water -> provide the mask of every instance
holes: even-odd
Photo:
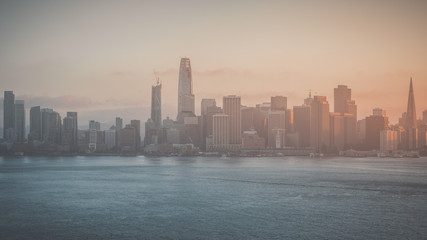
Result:
[[[427,158],[412,159],[348,158],[310,159],[297,157],[275,158],[164,158],[128,157],[0,157],[0,239],[229,239],[427,239]]]

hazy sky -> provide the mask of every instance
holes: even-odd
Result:
[[[374,107],[385,107],[393,123],[406,108],[410,75],[414,79],[415,96],[418,118],[427,106],[427,25],[427,1],[173,1],[96,1],[84,0],[62,1],[15,0],[0,2],[0,90],[14,90],[18,99],[25,99],[27,108],[37,104],[57,110],[63,116],[67,110],[79,112],[80,125],[91,119],[111,123],[116,115],[124,117],[125,121],[140,119],[143,123],[149,116],[151,86],[154,82],[153,69],[157,71],[163,83],[163,116],[176,117],[179,62],[181,57],[190,57],[192,66],[197,113],[202,99],[215,97],[222,106],[222,96],[232,94],[242,95],[242,104],[250,106],[269,101],[271,95],[283,95],[288,97],[288,107],[301,104],[311,88],[314,95],[326,95],[333,112],[333,88],[340,84],[348,85],[358,106],[359,119],[369,115]]]

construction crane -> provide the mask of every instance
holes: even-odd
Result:
[[[153,69],[154,77],[155,77],[156,85],[160,85],[160,81],[158,76],[155,70],[156,69]]]

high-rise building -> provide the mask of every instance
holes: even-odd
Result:
[[[261,150],[265,148],[265,139],[258,136],[256,132],[256,131],[251,130],[253,131],[245,131],[243,132],[242,141],[242,148],[244,149]]]
[[[201,100],[201,114],[202,116],[206,114],[207,108],[212,106],[216,106],[216,100],[214,99],[205,99],[205,98]]]
[[[104,134],[105,139],[105,141],[104,139],[107,149],[108,150],[113,150],[116,145],[116,131],[114,127],[113,129],[105,130],[105,136]]]
[[[347,100],[345,107],[345,113],[352,114],[357,120],[357,106],[354,100]]]
[[[311,110],[309,105],[304,105],[300,106],[295,106],[293,107],[294,119],[294,128],[295,132],[299,133],[299,146],[302,147],[309,147],[310,145],[310,110]]]
[[[204,116],[204,120],[203,126],[207,128],[205,129],[203,128],[202,130],[206,132],[204,134],[203,132],[202,141],[202,149],[207,149],[207,144],[206,140],[207,138],[212,136],[213,134],[213,117],[215,114],[219,114],[223,113],[223,111],[221,107],[213,106],[207,107],[206,112],[206,113]]]
[[[128,152],[135,152],[136,150],[136,130],[134,127],[129,124],[127,124],[124,128],[120,130],[120,146],[121,151]]]
[[[35,106],[30,109],[30,134],[31,140],[36,141],[40,141],[42,138],[42,127],[41,118],[42,120],[40,106]]]
[[[286,112],[286,132],[289,133],[293,133],[294,131],[294,116],[293,109],[287,109]]]
[[[423,113],[423,122],[426,123],[427,123],[427,110],[424,110]]]
[[[412,79],[411,77],[410,82],[408,101],[406,114],[405,127],[405,128],[407,132],[407,149],[411,150],[412,149],[417,149],[418,147],[418,132],[416,114],[415,101],[413,88]]]
[[[123,119],[119,117],[116,117],[115,121],[116,137],[116,147],[119,148],[120,148],[120,131],[123,127]]]
[[[61,143],[64,145],[71,145],[73,144],[74,136],[74,121],[73,117],[67,116],[63,118],[62,133],[62,139]]]
[[[242,97],[233,95],[231,96],[227,96],[223,97],[223,104],[224,114],[228,115],[230,127],[229,125],[229,132],[230,130],[229,137],[230,137],[229,142],[231,144],[241,144],[241,110],[240,112],[241,106],[241,98]]]
[[[271,98],[271,111],[286,111],[287,109],[287,98],[283,96],[274,96],[272,97]]]
[[[158,132],[154,125],[154,123],[152,119],[150,117],[145,123],[145,128],[144,145],[146,146],[152,144],[158,144],[158,138],[157,134]]]
[[[379,107],[373,109],[373,115],[376,116],[386,116],[386,110],[381,108],[377,108]]]
[[[253,131],[255,128],[255,122],[256,108],[254,107],[242,107],[241,110],[241,124],[242,132],[247,131]]]
[[[186,117],[184,120],[184,132],[185,138],[183,142],[184,143],[188,143],[192,144],[197,147],[200,147],[201,144],[200,139],[200,126],[199,121],[201,121],[201,118],[197,117]]]
[[[385,152],[394,151],[398,149],[398,132],[395,130],[389,129],[385,129],[380,132],[380,151]]]
[[[67,117],[71,119],[71,121],[70,119],[72,125],[71,127],[72,135],[71,140],[71,144],[74,148],[74,150],[76,150],[78,143],[78,119],[77,112],[67,112]]]
[[[162,85],[157,79],[157,81],[156,85],[152,86],[152,90],[151,109],[151,119],[152,119],[154,123],[154,127],[157,129],[160,129],[162,124],[161,102],[161,89]]]
[[[100,122],[98,122],[94,120],[90,120],[89,123],[89,130],[94,130],[99,131],[101,130],[100,126]]]
[[[329,108],[329,104],[325,96],[315,96],[311,105],[311,113],[310,111],[311,121],[310,128],[311,146],[317,151],[321,151],[325,148],[328,148],[330,145],[330,126],[329,119],[330,121]]]
[[[139,151],[141,144],[140,127],[140,120],[131,120],[131,124],[130,124],[135,130],[135,134],[136,150]],[[157,123],[154,123],[155,127],[157,127],[156,124]]]
[[[230,135],[230,131],[229,116],[225,114],[217,114],[213,115],[213,148],[216,150],[226,150],[228,146],[230,138],[229,135]]]
[[[183,118],[181,115],[186,112],[195,113],[195,97],[193,93],[193,84],[191,66],[189,58],[181,58],[179,75],[178,96],[178,113],[177,120],[183,122]]]
[[[336,88],[334,88],[334,112],[341,113],[341,114],[346,113],[346,109],[347,101],[350,100],[351,100],[351,89],[350,89],[345,85],[338,85],[338,87]]]
[[[261,103],[263,104],[258,104],[256,105],[256,109],[254,117],[254,126],[259,136],[265,139],[268,139],[268,115],[270,111],[271,104],[269,103]]]
[[[121,130],[123,127],[123,119],[119,117],[116,117],[115,122],[116,122],[115,126],[117,130]]]
[[[286,113],[285,109],[280,111],[270,111],[268,117],[268,147],[271,148],[282,148],[285,146],[286,132],[285,133],[286,125]]]
[[[202,150],[206,150],[206,137],[210,135],[212,135],[212,116],[217,113],[222,113],[222,109],[218,107],[216,107],[216,100],[214,99],[202,99],[201,104],[201,121],[200,126],[201,130],[200,134],[201,142],[200,146]]]
[[[313,101],[312,94],[311,96],[311,91],[310,89],[309,96],[309,97],[305,99],[304,100],[304,105],[309,105],[310,106]]]
[[[343,150],[345,142],[345,131],[344,120],[344,116],[339,113],[333,112],[335,113],[330,113],[330,144],[331,146],[336,148],[336,150]]]
[[[25,113],[24,100],[16,100],[15,105],[15,111],[14,109],[15,115],[15,122],[14,127],[15,125],[15,132],[14,130],[15,136],[15,141],[18,142],[25,142],[26,137],[25,136]]]
[[[3,102],[4,106],[3,111],[4,109],[3,120],[3,137],[5,140],[12,141],[14,137],[15,111],[15,96],[13,92],[14,91],[4,91],[4,98]]]
[[[367,149],[371,150],[374,149],[379,149],[380,147],[380,132],[384,130],[388,125],[388,117],[384,116],[373,115],[371,116],[366,117],[366,131],[365,135],[366,141],[365,139]]]
[[[45,143],[50,144],[59,144],[61,140],[61,130],[62,126],[61,122],[61,118],[59,114],[51,109],[45,108],[41,109],[42,123],[42,139]]]
[[[353,148],[356,144],[358,139],[357,130],[357,120],[355,115],[350,113],[347,113],[341,116],[345,117],[344,118],[344,134],[345,136],[344,149],[349,149]]]

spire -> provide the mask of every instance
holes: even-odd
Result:
[[[417,128],[416,110],[415,105],[414,93],[413,89],[412,76],[410,79],[410,83],[409,92],[407,109],[406,122],[406,126],[404,126],[408,129],[415,128]]]

